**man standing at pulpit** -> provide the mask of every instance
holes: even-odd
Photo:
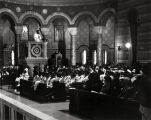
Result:
[[[35,35],[34,33],[34,38],[36,42],[41,42],[42,40],[42,36],[40,32],[40,30],[36,30]]]
[[[34,34],[34,38],[36,42],[47,42],[48,40],[44,35],[41,30],[41,28],[39,28],[39,30],[38,28]]]

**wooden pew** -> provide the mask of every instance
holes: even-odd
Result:
[[[35,100],[39,102],[47,102],[49,98],[48,98],[47,94],[48,96],[49,94],[54,97],[54,101],[65,101],[66,99],[66,95],[65,84],[63,83],[55,82],[53,83],[53,87],[51,91],[48,91],[47,87],[46,89],[46,84],[40,83],[38,85],[36,91],[34,91],[34,85],[33,87],[34,83],[32,81],[20,80],[20,95],[27,97],[33,100]]]
[[[85,91],[83,90],[71,89],[70,92],[70,99],[69,110],[71,113],[75,113],[81,115],[92,118],[99,118],[101,119],[102,117],[108,119],[114,118],[124,120],[139,120],[140,116],[139,109],[139,105],[136,101],[120,98],[115,97],[101,94],[92,92]]]

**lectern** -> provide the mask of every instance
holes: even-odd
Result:
[[[26,59],[27,64],[30,68],[31,72],[30,71],[32,77],[33,75],[33,70],[34,66],[40,66],[40,67],[45,65],[46,63],[47,65],[47,59],[48,61],[47,54],[47,42],[40,42],[30,41],[27,43],[28,51],[28,57]]]

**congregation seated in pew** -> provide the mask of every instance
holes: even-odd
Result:
[[[125,66],[127,65],[114,65],[116,66],[111,65],[105,66],[81,66],[71,67],[61,66],[57,68],[58,67],[51,67],[47,66],[41,71],[39,71],[35,72],[33,79],[33,90],[36,91],[38,87],[39,84],[43,84],[46,86],[46,90],[48,94],[52,94],[51,93],[53,87],[53,83],[56,82],[60,83],[64,83],[66,88],[67,93],[70,88],[84,89],[82,90],[94,91],[105,94],[120,97],[131,98],[136,99],[137,93],[137,87],[136,87],[139,80],[143,74],[141,70],[136,68]],[[21,76],[21,77],[16,78],[16,82],[18,82],[18,88],[19,86],[19,81],[20,79],[24,79],[28,81],[29,77],[28,71],[26,68],[22,75]]]

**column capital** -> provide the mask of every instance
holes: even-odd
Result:
[[[94,29],[97,34],[102,34],[103,32],[106,27],[104,26],[95,26]]]
[[[68,29],[69,33],[73,36],[77,35],[77,27],[69,27]]]
[[[45,36],[49,34],[49,28],[47,27],[42,27],[41,30],[42,32]]]
[[[16,35],[17,34],[21,34],[23,27],[24,26],[15,26]]]

